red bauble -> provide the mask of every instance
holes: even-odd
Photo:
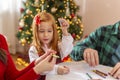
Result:
[[[75,39],[76,38],[76,34],[74,33],[73,32],[72,37]]]
[[[23,30],[23,27],[18,26],[20,27],[17,29],[22,30]]]
[[[25,11],[24,10],[23,8],[20,8],[20,11],[21,13]]]
[[[71,15],[71,18],[74,18],[75,16],[75,14],[73,12]]]

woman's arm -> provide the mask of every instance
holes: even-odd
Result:
[[[34,72],[33,67],[34,67],[34,62],[32,63],[29,66],[24,69],[20,71],[17,70],[14,64],[13,61],[11,57],[10,54],[7,55],[8,56],[8,63],[7,63],[6,72],[5,72],[5,78],[6,78],[6,80],[33,80],[36,79],[39,75],[38,75]],[[30,75],[32,75],[30,76]],[[32,77],[31,77],[32,76]]]
[[[5,38],[1,33],[0,36],[0,48],[4,49],[8,52],[9,52],[8,47],[8,45]]]

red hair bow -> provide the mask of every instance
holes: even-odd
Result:
[[[40,16],[37,15],[35,18],[36,25],[39,25],[41,21],[40,20]]]

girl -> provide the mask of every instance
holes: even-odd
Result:
[[[64,57],[68,56],[68,55],[71,51],[73,47],[73,40],[72,36],[68,33],[67,28],[68,30],[69,25],[67,21],[65,19],[61,18],[58,19],[60,23],[62,30],[63,36],[62,34],[63,38],[62,36],[62,42],[60,43],[58,43],[58,35],[56,25],[54,18],[51,14],[44,12],[40,12],[42,13],[38,13],[35,17],[33,23],[33,40],[32,45],[29,50],[29,54],[30,62],[31,62],[38,58],[42,55],[48,50],[51,49],[57,51],[57,55],[61,57],[57,59],[57,63],[61,62],[62,59],[64,59]],[[58,66],[56,65],[54,70],[51,72],[48,73],[64,74],[68,73],[69,72],[69,68],[64,66]]]
[[[55,53],[55,52],[51,50],[52,51],[49,51],[45,54],[40,57],[42,58],[39,58],[33,62],[27,67],[23,70],[19,71],[17,70],[13,62],[9,52],[8,49],[8,47],[5,39],[3,35],[0,34],[0,80],[36,80],[40,75],[41,74],[46,71],[48,71],[52,70],[56,61],[56,60],[54,57],[51,61],[52,56],[51,53]]]

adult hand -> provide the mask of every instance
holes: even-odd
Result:
[[[62,31],[63,35],[67,36],[68,35],[68,31],[67,30],[69,27],[69,22],[66,20],[62,18],[59,18],[58,20],[60,24]]]
[[[34,68],[33,68],[36,73],[37,74],[41,74],[46,71],[50,71],[54,69],[53,68],[56,62],[56,58],[54,57],[52,57],[51,50],[48,54],[48,51],[46,55],[45,53],[43,57],[44,58],[40,60],[39,63],[36,64]],[[46,59],[44,56],[47,56]]]
[[[120,79],[120,62],[116,64],[115,67],[111,70],[110,75],[114,77],[115,78],[116,78]]]
[[[96,50],[90,48],[86,48],[84,51],[83,56],[84,56],[84,60],[91,66],[97,66],[99,64],[99,60],[98,53]]]
[[[44,59],[50,54],[54,54],[52,53],[56,54],[56,51],[48,49],[45,54],[44,54],[35,60],[35,65],[36,65]]]

